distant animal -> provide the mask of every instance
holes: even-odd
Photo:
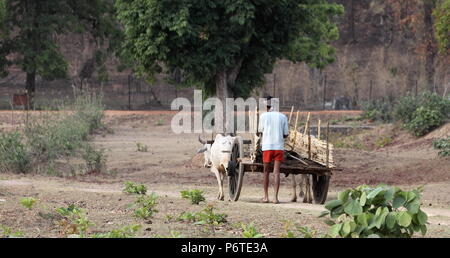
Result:
[[[223,181],[228,168],[228,165],[230,161],[232,148],[235,137],[229,136],[225,136],[221,134],[217,134],[215,138],[214,142],[209,148],[207,141],[203,140],[199,135],[199,142],[205,145],[196,152],[198,153],[204,153],[205,159],[204,167],[210,167],[211,172],[213,172],[216,176],[219,188],[217,199],[224,200]]]

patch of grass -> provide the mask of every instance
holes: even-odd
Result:
[[[446,138],[444,138],[435,140],[433,143],[433,147],[439,151],[438,155],[441,157],[450,157],[450,137]]]
[[[195,204],[197,205],[200,203],[205,201],[207,199],[205,199],[203,191],[195,189],[190,191],[188,190],[180,191],[182,198],[190,200],[191,204]]]
[[[24,236],[23,232],[19,231],[13,232],[14,231],[10,228],[6,226],[0,224],[0,237],[3,238],[13,238],[22,237]]]
[[[140,143],[136,143],[138,153],[139,152],[148,152],[148,146],[144,144]]]
[[[142,226],[140,225],[133,225],[131,226],[126,226],[118,229],[114,229],[109,232],[103,233],[98,233],[93,235],[92,238],[131,238],[135,237],[137,233],[141,230]]]
[[[0,136],[0,172],[6,172],[8,171],[22,173],[26,173],[30,169],[31,165],[31,157],[27,150],[26,146],[20,133],[18,132],[13,132],[11,133],[2,133]]]
[[[25,197],[20,200],[21,205],[30,210],[32,209],[37,200],[35,198],[29,197]]]
[[[290,221],[283,221],[284,227],[284,233],[280,236],[283,238],[317,238],[317,231],[313,229],[311,229],[305,226],[302,226],[298,224],[294,224]]]
[[[258,232],[256,228],[253,224],[254,223],[246,224],[242,223],[241,225],[242,229],[242,237],[245,238],[263,238],[264,236]]]
[[[152,217],[159,211],[155,209],[155,208],[157,204],[157,195],[154,193],[150,194],[152,195],[147,196],[143,195],[139,196],[136,200],[132,205],[137,207],[134,212],[134,215],[139,218],[146,220],[150,219]]]
[[[161,119],[158,119],[155,125],[158,126],[163,126],[165,123],[164,119],[160,118]]]
[[[55,210],[57,214],[62,218],[56,223],[60,226],[61,230],[61,234],[68,236],[85,237],[90,226],[95,225],[89,221],[84,210],[80,208],[73,204],[70,204],[67,208],[61,207]]]
[[[383,148],[391,144],[393,140],[392,137],[388,136],[381,136],[377,137],[377,138],[375,142],[375,145],[379,148]]]
[[[147,191],[147,190],[146,186],[142,184],[138,185],[132,182],[128,181],[127,181],[123,184],[125,184],[125,188],[123,190],[124,193],[133,194],[145,195]]]

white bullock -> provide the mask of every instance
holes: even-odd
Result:
[[[221,134],[217,134],[214,141],[212,145],[203,140],[199,136],[199,140],[204,146],[203,148],[199,149],[197,153],[204,153],[205,159],[204,167],[210,167],[211,172],[215,174],[218,182],[219,188],[217,199],[224,200],[223,182],[228,168],[228,164],[230,160],[232,148],[233,147],[234,137],[230,136],[225,136]]]

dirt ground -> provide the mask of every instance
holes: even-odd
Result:
[[[171,231],[176,231],[187,237],[241,237],[240,223],[253,223],[265,237],[280,237],[284,231],[284,220],[317,230],[319,235],[325,233],[328,226],[317,217],[324,208],[320,205],[290,203],[290,179],[283,177],[280,192],[280,204],[260,204],[259,200],[262,194],[262,174],[246,174],[240,200],[236,202],[216,201],[217,185],[214,175],[202,166],[202,156],[195,154],[200,145],[195,134],[174,134],[169,127],[173,111],[152,112],[107,111],[105,120],[113,133],[95,135],[95,145],[107,150],[109,171],[114,171],[117,175],[90,175],[65,178],[34,175],[0,174],[0,224],[21,232],[27,237],[61,237],[59,228],[55,223],[54,209],[74,203],[87,211],[88,218],[94,223],[89,232],[104,232],[127,225],[139,224],[144,227],[137,235],[144,237],[169,236]],[[428,237],[450,237],[450,160],[437,158],[437,152],[430,147],[434,137],[450,134],[450,123],[432,134],[419,140],[401,136],[387,147],[372,151],[365,151],[350,149],[337,149],[335,161],[344,170],[335,172],[332,178],[328,199],[334,198],[340,190],[362,184],[374,185],[380,183],[394,184],[408,189],[424,185],[423,205],[430,218]],[[212,204],[221,213],[226,213],[228,222],[211,233],[203,227],[170,219],[186,211],[194,212],[202,210],[202,206],[193,205],[180,197],[180,190],[199,189],[205,191],[207,203]],[[133,217],[133,210],[127,207],[137,197],[121,193],[125,180],[145,184],[150,191],[158,195],[157,215],[148,222]],[[0,111],[0,128],[9,129],[14,128],[11,121],[21,116]],[[19,203],[22,197],[33,197],[39,200],[34,209],[28,210]],[[319,115],[327,118],[358,114],[333,112]],[[136,143],[148,145],[148,152],[137,152]]]

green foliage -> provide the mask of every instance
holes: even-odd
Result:
[[[284,221],[284,233],[280,236],[283,238],[316,238],[317,236],[317,231],[309,228],[308,227],[297,224],[292,225],[292,222],[288,221]],[[294,226],[294,230],[291,230],[292,226]]]
[[[152,77],[163,71],[172,75],[177,69],[182,71],[182,84],[189,85],[195,84],[203,87],[209,95],[215,93],[217,76],[225,76],[227,87],[234,96],[248,96],[253,88],[263,85],[264,74],[272,71],[275,61],[279,58],[286,58],[296,62],[305,61],[313,66],[321,68],[334,61],[335,50],[329,44],[338,37],[338,30],[333,20],[335,16],[343,13],[343,7],[324,0],[253,1],[234,0],[197,2],[193,0],[183,1],[155,0],[117,0],[116,4],[119,19],[125,28],[126,48],[137,62],[137,70]]]
[[[241,225],[243,231],[242,236],[244,238],[263,238],[264,236],[258,232],[255,226],[251,223],[247,225],[243,223]]]
[[[180,192],[182,197],[182,198],[190,200],[191,204],[197,204],[197,206],[200,202],[204,202],[206,200],[203,194],[203,191],[195,189],[190,191],[188,190],[184,190]]]
[[[36,202],[37,200],[35,198],[29,197],[25,197],[20,200],[21,205],[30,210],[31,210],[33,206]]]
[[[0,238],[9,238],[13,237],[14,238],[19,237],[23,237],[24,235],[23,233],[19,231],[13,232],[13,230],[11,228],[4,226],[0,224],[0,229],[1,235],[0,233]]]
[[[137,151],[140,152],[148,152],[148,146],[144,144],[140,143],[138,143],[136,144],[137,148]]]
[[[118,229],[114,229],[109,232],[103,233],[98,233],[93,235],[92,238],[131,238],[135,237],[137,233],[143,227],[140,225],[134,225],[130,226],[126,226]]]
[[[110,39],[108,50],[113,51],[116,41],[122,39],[121,32],[114,16],[113,1],[101,0],[81,0],[77,1],[63,0],[48,0],[34,1],[12,0],[2,1],[0,7],[0,17],[5,17],[0,24],[0,68],[0,75],[6,76],[8,66],[17,65],[27,74],[27,83],[33,84],[37,75],[47,80],[52,80],[60,78],[65,78],[67,74],[68,64],[57,43],[55,35],[61,35],[68,32],[88,33],[95,38],[99,48],[104,45],[104,39]],[[10,60],[6,60],[5,56],[12,56]],[[29,88],[34,93],[34,87]]]
[[[31,157],[27,151],[26,146],[23,141],[22,137],[19,132],[13,132],[11,133],[4,133],[0,134],[0,172],[4,172],[9,171],[13,172],[26,173],[30,169]]]
[[[158,212],[155,208],[155,207],[157,203],[157,196],[154,192],[152,194],[148,196],[144,195],[140,195],[136,200],[133,205],[138,207],[134,210],[134,215],[139,218],[146,220],[154,216],[154,214]]]
[[[88,228],[94,224],[90,222],[86,215],[84,210],[80,208],[73,204],[70,204],[67,208],[63,207],[58,208],[54,211],[61,216],[61,220],[57,223],[61,228],[61,233],[65,235],[75,235],[81,237],[85,237],[87,232]]]
[[[138,185],[132,182],[127,181],[127,182],[123,183],[125,184],[125,187],[123,191],[125,193],[134,194],[145,195],[147,191],[147,190],[146,186],[142,184]]]
[[[337,200],[333,200],[326,203],[325,207],[328,211],[324,212],[321,216],[325,216],[329,215],[331,219],[325,222],[332,227],[329,230],[329,236],[334,237],[355,238],[378,237],[400,237],[409,238],[416,232],[421,232],[424,236],[427,231],[427,215],[420,208],[421,189],[417,189],[412,191],[403,191],[397,187],[389,187],[384,185],[380,185],[375,188],[363,185],[353,189],[349,189],[339,193]]]
[[[84,147],[84,152],[82,153],[82,157],[84,160],[86,164],[86,172],[89,173],[102,173],[106,172],[106,164],[107,158],[104,153],[104,149],[101,149],[97,150],[90,144],[85,144]]]
[[[394,115],[397,120],[401,121],[406,129],[416,136],[422,136],[445,123],[445,120],[450,117],[450,101],[447,99],[434,93],[424,92],[417,96],[407,96],[400,99],[394,110]]]
[[[219,225],[227,222],[227,219],[228,215],[223,213],[216,213],[215,210],[214,206],[210,205],[205,205],[202,211],[193,213],[188,212],[184,212],[180,214],[180,216],[176,219],[179,221],[186,221],[194,224],[195,225],[201,225],[205,226],[213,232],[215,232],[215,227]]]
[[[434,148],[438,150],[440,150],[439,151],[438,155],[442,157],[449,157],[450,155],[450,137],[446,138],[444,138],[435,140],[433,143]]]
[[[441,53],[445,53],[450,47],[450,0],[437,1],[437,5],[433,13],[434,14],[435,22],[434,26],[435,34],[437,40],[439,45],[439,49]]]
[[[392,114],[394,105],[393,100],[394,99],[386,97],[384,98],[363,103],[362,105],[363,113],[363,118],[368,120],[377,121],[390,122],[394,119],[393,118]]]

